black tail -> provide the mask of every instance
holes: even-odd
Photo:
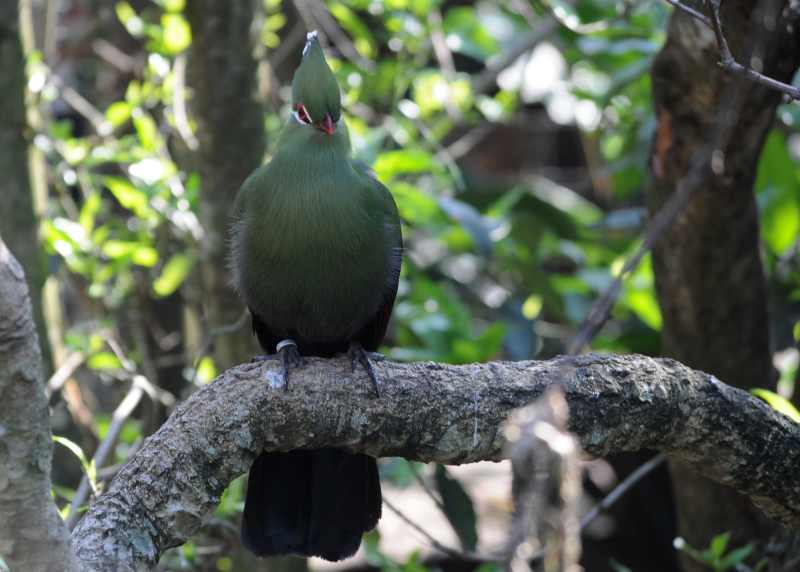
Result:
[[[251,466],[242,524],[242,539],[244,546],[259,556],[285,555],[316,556],[335,561],[349,557],[357,551],[363,533],[375,527],[381,515],[381,493],[376,459],[362,454],[353,454],[333,449],[323,449],[310,451],[299,450],[286,453],[262,453]]]

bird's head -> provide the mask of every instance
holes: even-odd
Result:
[[[338,84],[326,60],[315,31],[308,34],[300,66],[295,73],[292,84],[292,99],[295,120],[302,124],[311,126],[329,135],[333,135],[341,116],[341,98]]]

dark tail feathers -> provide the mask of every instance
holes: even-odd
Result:
[[[362,454],[352,454],[332,448],[309,451],[301,450],[284,453],[262,453],[251,466],[242,525],[242,539],[244,546],[259,556],[285,555],[316,556],[335,561],[349,557],[357,551],[363,533],[375,527],[381,515],[381,494],[376,459]]]

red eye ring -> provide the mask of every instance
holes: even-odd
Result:
[[[310,116],[307,111],[305,107],[302,103],[294,104],[293,110],[294,108],[296,118],[302,123],[308,124],[312,123]]]

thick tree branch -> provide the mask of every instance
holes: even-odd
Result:
[[[461,463],[502,458],[504,441],[500,427],[511,411],[536,399],[548,386],[562,385],[570,408],[570,427],[586,450],[598,456],[647,448],[667,451],[709,477],[749,495],[765,512],[786,525],[800,527],[800,481],[795,467],[800,466],[800,427],[746,393],[671,360],[636,356],[605,356],[592,355],[539,362],[501,362],[455,366],[432,363],[399,364],[387,361],[375,365],[382,384],[382,398],[376,399],[363,372],[352,373],[348,359],[311,359],[294,377],[291,391],[280,390],[278,363],[244,364],[229,370],[177,408],[169,420],[122,469],[105,494],[97,500],[72,534],[77,556],[93,570],[131,570],[152,567],[165,549],[185,542],[213,510],[228,483],[247,470],[258,451],[335,446],[379,456],[397,455],[422,461]]]

